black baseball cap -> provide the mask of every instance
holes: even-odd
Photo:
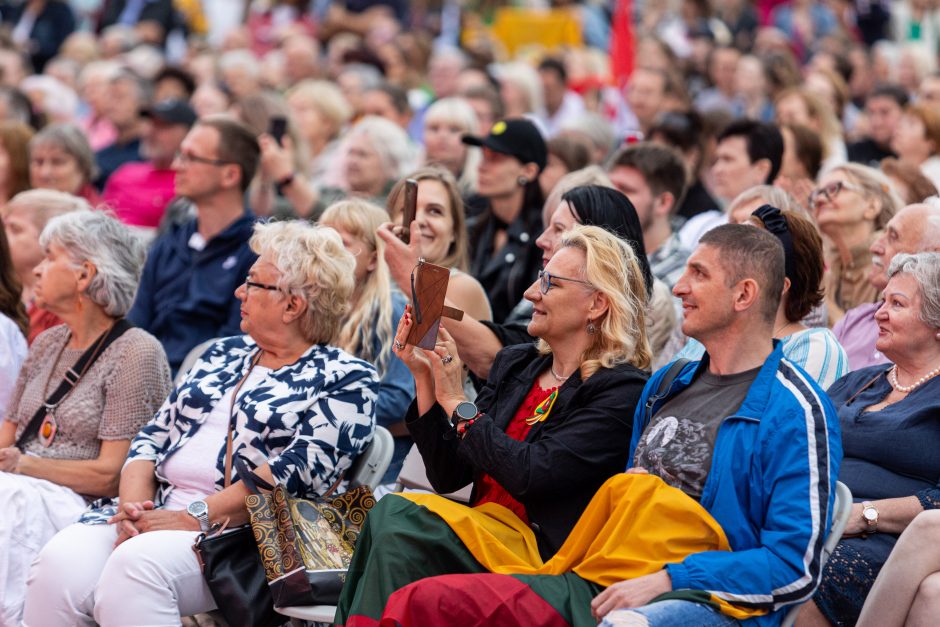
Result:
[[[171,124],[181,124],[190,127],[197,121],[197,115],[190,105],[184,101],[176,99],[166,99],[142,110],[141,115],[152,118],[156,120]]]
[[[544,139],[537,128],[531,121],[522,118],[499,120],[492,127],[488,135],[484,137],[465,135],[461,139],[466,145],[485,147],[500,153],[511,155],[523,163],[536,163],[540,172],[546,167],[547,157],[547,149]]]

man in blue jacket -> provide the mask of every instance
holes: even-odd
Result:
[[[173,372],[177,371],[188,352],[199,343],[212,338],[240,334],[240,305],[233,291],[242,284],[256,256],[247,245],[253,231],[254,217],[244,204],[245,192],[258,166],[260,150],[254,134],[241,123],[227,118],[210,117],[199,120],[185,137],[174,161],[176,194],[192,201],[196,209],[196,218],[173,227],[155,241],[148,255],[135,302],[127,317],[131,322],[156,336],[163,345]]]
[[[682,301],[684,316],[682,331],[706,345],[707,353],[701,362],[688,363],[663,393],[658,393],[666,367],[649,380],[635,415],[628,473],[652,473],[698,500],[723,528],[733,550],[696,553],[655,573],[612,585],[594,599],[591,610],[606,625],[686,625],[709,626],[738,624],[736,620],[715,611],[714,605],[681,599],[649,603],[660,594],[681,590],[703,591],[733,605],[768,611],[747,624],[779,625],[787,606],[810,599],[819,582],[821,549],[830,526],[841,448],[838,419],[829,399],[810,377],[783,357],[779,342],[773,340],[775,315],[784,284],[784,251],[777,237],[750,225],[724,225],[705,234],[673,291]]]

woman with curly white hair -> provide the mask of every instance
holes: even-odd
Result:
[[[217,341],[204,354],[133,441],[120,477],[120,506],[96,509],[47,543],[31,569],[23,625],[82,624],[120,625],[141,624],[180,624],[180,616],[206,612],[216,607],[192,547],[195,537],[214,523],[228,521],[229,528],[248,523],[244,501],[249,491],[239,479],[234,459],[240,458],[267,482],[282,484],[293,497],[324,495],[340,478],[372,438],[378,381],[374,367],[331,345],[336,339],[353,291],[355,261],[334,230],[298,221],[258,224],[249,245],[260,256],[235,294],[241,301],[242,335]],[[226,464],[229,439],[232,461]]]
[[[41,547],[59,530],[76,521],[92,498],[117,496],[119,473],[134,435],[150,419],[171,387],[167,359],[157,339],[142,330],[132,328],[122,319],[134,300],[145,255],[143,243],[109,213],[79,210],[50,219],[39,238],[44,257],[35,268],[36,280],[32,288],[37,306],[59,317],[64,323],[42,332],[35,340],[21,369],[0,434],[0,625],[19,625],[29,565]],[[73,385],[63,397],[57,393],[65,380]],[[96,356],[80,364],[84,354]]]

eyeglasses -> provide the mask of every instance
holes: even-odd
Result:
[[[246,287],[246,295],[249,293],[251,288],[255,288],[267,290],[272,291],[281,291],[281,289],[274,285],[261,283],[250,280],[250,277],[246,277],[244,283]]]
[[[218,159],[213,159],[202,157],[189,153],[184,153],[178,150],[175,154],[175,159],[181,164],[185,165],[193,162],[216,166],[221,166],[236,163],[233,161]]]
[[[843,189],[851,191],[860,192],[864,191],[864,188],[847,182],[840,181],[836,181],[813,191],[809,196],[809,206],[814,208],[821,198],[825,198],[826,201],[831,203],[841,192]]]
[[[552,287],[556,287],[558,285],[553,284],[553,281],[562,280],[576,282],[591,287],[592,289],[596,289],[590,282],[578,279],[555,275],[543,270],[538,273],[540,291],[544,296]]]

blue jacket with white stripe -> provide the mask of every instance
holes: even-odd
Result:
[[[787,606],[810,599],[820,580],[820,554],[831,523],[835,489],[842,452],[839,420],[829,398],[805,372],[784,358],[779,341],[775,341],[775,348],[761,368],[738,412],[724,419],[718,430],[711,466],[700,501],[723,528],[733,550],[693,554],[681,562],[666,566],[674,589],[705,590],[731,603],[770,610],[769,614],[745,622],[750,625],[780,625]],[[663,395],[656,394],[668,366],[655,373],[647,384],[635,414],[630,454],[631,466],[639,439],[651,418],[667,399],[681,393],[708,364],[708,354],[700,361],[687,364]]]

